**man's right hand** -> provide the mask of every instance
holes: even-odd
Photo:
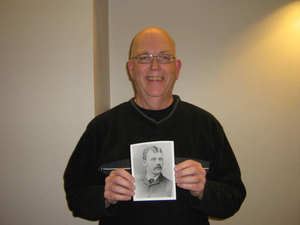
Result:
[[[111,204],[115,204],[119,201],[129,201],[134,195],[135,186],[134,185],[135,180],[133,176],[125,170],[123,169],[118,169],[116,170],[111,172],[109,176],[105,179],[105,187],[104,192],[105,204],[106,208],[110,206]]]

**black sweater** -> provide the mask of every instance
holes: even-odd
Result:
[[[94,221],[99,220],[101,225],[111,224],[164,224],[199,224],[209,224],[208,216],[218,218],[228,218],[238,211],[246,195],[246,191],[241,179],[239,166],[221,125],[210,113],[188,103],[181,101],[178,96],[174,96],[175,103],[171,112],[163,119],[157,122],[146,115],[134,104],[133,99],[114,108],[98,116],[91,121],[76,147],[68,163],[64,176],[66,195],[69,207],[74,216]],[[187,191],[177,187],[177,201],[164,201],[142,202],[124,201],[105,209],[104,188],[106,175],[98,171],[102,164],[130,158],[130,144],[160,140],[167,141],[174,141],[175,157],[198,159],[209,162],[210,166],[202,200],[200,201]]]

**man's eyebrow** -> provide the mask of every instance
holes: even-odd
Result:
[[[137,55],[151,54],[154,55],[148,51],[143,51],[145,52],[137,52],[136,56]],[[157,54],[172,54],[170,52],[172,51],[164,50],[162,51],[161,51]]]
[[[170,52],[172,51],[162,51],[158,54],[172,54]]]

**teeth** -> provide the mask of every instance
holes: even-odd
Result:
[[[163,80],[163,77],[147,77],[148,80],[153,81],[159,81]]]

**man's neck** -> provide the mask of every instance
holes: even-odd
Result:
[[[174,96],[171,96],[167,98],[151,97],[147,99],[141,98],[137,96],[136,96],[134,100],[136,104],[142,108],[150,110],[161,110],[166,108],[170,106],[174,100],[173,97]]]
[[[147,173],[146,176],[147,179],[150,180],[148,179],[152,179],[156,180],[160,175],[160,173],[158,174]]]

